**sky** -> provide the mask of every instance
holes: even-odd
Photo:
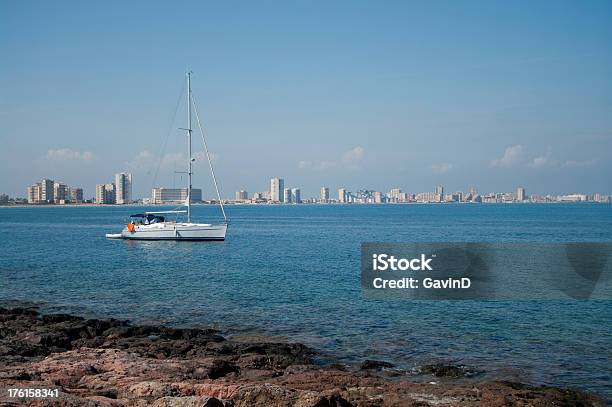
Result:
[[[303,197],[318,196],[319,187],[386,190],[396,187],[408,192],[432,191],[439,183],[448,192],[476,187],[480,192],[511,191],[522,185],[528,193],[612,193],[612,2],[608,1],[465,1],[300,1],[160,2],[0,1],[0,193],[25,197],[27,186],[46,177],[84,188],[86,198],[95,195],[95,184],[111,182],[118,171],[133,173],[135,197],[147,197],[153,186],[183,187],[186,161],[185,104],[178,104],[187,69],[193,71],[193,89],[223,196],[233,198],[235,190],[246,189],[250,194],[269,189],[270,177],[281,176],[288,187],[301,187]],[[194,187],[204,188],[203,197],[214,196],[201,138],[194,138]]]

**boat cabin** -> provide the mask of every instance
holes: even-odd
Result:
[[[157,215],[144,213],[146,214],[138,214],[130,215],[130,218],[134,218],[133,223],[137,224],[150,225],[148,224],[160,223],[165,221],[165,217]]]

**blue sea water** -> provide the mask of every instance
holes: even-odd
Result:
[[[612,241],[612,205],[594,204],[534,205],[530,204],[458,205],[362,205],[228,206],[227,211],[231,221],[226,242],[145,242],[106,240],[103,234],[120,230],[125,217],[144,208],[126,207],[46,207],[0,208],[0,302],[16,300],[43,303],[48,310],[73,312],[88,316],[111,316],[139,322],[160,322],[181,326],[218,326],[229,335],[258,334],[283,337],[310,345],[329,357],[354,364],[366,358],[387,360],[407,369],[437,360],[457,360],[484,370],[489,377],[520,380],[532,383],[569,386],[590,390],[612,400],[612,301],[392,301],[363,299],[360,284],[360,243],[367,241],[396,242],[429,241]],[[199,221],[220,215],[214,206],[195,206],[194,212]]]

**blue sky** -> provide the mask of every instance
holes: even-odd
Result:
[[[224,196],[231,197],[236,189],[246,188],[250,193],[267,189],[272,176],[284,176],[286,185],[302,187],[304,197],[315,195],[321,186],[387,190],[395,186],[411,192],[429,191],[438,183],[450,190],[506,191],[524,185],[529,193],[612,192],[612,3],[608,1],[538,2],[465,1],[401,2],[118,2],[0,2],[0,192],[24,196],[26,186],[46,176],[84,187],[86,196],[93,196],[95,183],[111,182],[114,172],[133,171],[135,195],[148,196],[152,186],[182,185],[183,181],[173,171],[182,169],[185,138],[177,128],[184,126],[184,107],[173,124],[172,117],[187,66],[194,71],[193,86],[215,161]],[[197,160],[194,185],[205,189],[204,196],[213,195],[205,161]]]

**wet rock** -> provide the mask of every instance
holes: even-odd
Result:
[[[4,315],[2,319],[10,320],[8,319],[17,319],[22,316],[26,316],[35,317],[39,315],[39,313],[36,309],[32,308],[15,307],[10,309],[4,308],[0,308],[0,315]]]
[[[340,363],[333,363],[329,365],[329,368],[341,371],[348,371],[348,366],[344,364]]]
[[[75,316],[68,314],[48,314],[46,315],[42,315],[41,318],[44,323],[56,323],[70,321],[80,321],[85,320],[81,317]]]
[[[98,407],[124,407],[125,403],[119,400],[102,396],[89,396],[91,397],[86,397],[85,400],[93,402]]]
[[[441,377],[456,378],[474,376],[479,372],[475,369],[464,365],[459,364],[455,364],[444,362],[439,362],[441,363],[436,363],[422,366],[420,369],[421,373],[430,374],[434,375],[436,377]]]
[[[381,370],[384,368],[392,368],[395,366],[391,363],[383,361],[369,360],[365,360],[360,366],[361,371],[362,370]]]
[[[40,376],[36,374],[31,372],[21,371],[16,371],[12,372],[4,372],[0,373],[0,379],[11,379],[17,381],[35,381],[40,380]]]
[[[239,373],[240,369],[235,365],[224,360],[220,359],[214,359],[212,366],[208,369],[207,374],[209,378],[214,380],[227,375],[231,373]]]
[[[20,356],[28,358],[33,357],[38,357],[47,355],[50,353],[49,349],[42,345],[17,340],[10,344],[0,344],[0,356],[6,355],[9,356]]]
[[[152,407],[225,407],[224,403],[217,399],[218,398],[203,396],[204,397],[190,396],[183,397],[164,397],[156,400],[152,405]]]
[[[303,396],[295,403],[294,407],[354,407],[354,405],[342,397],[338,395],[332,395],[328,396],[317,394],[308,394]]]
[[[57,332],[51,332],[41,335],[37,337],[37,342],[44,347],[53,351],[58,352],[56,351],[68,350],[72,348],[71,341],[70,337],[64,332],[61,331]]]

